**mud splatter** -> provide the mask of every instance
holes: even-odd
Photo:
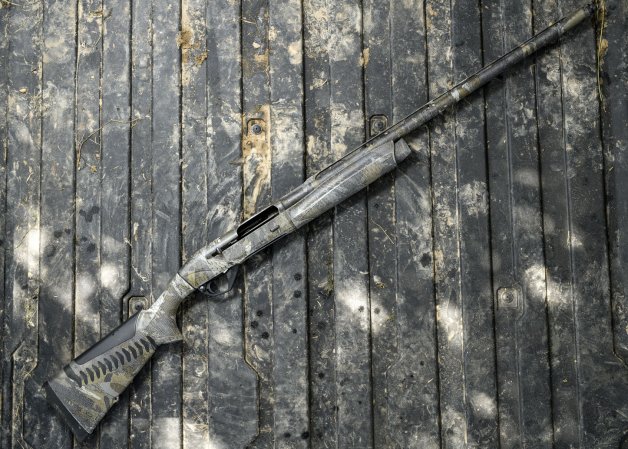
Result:
[[[295,41],[288,46],[288,51],[290,63],[293,65],[300,65],[302,62],[302,46],[301,41]]]
[[[366,67],[368,65],[370,57],[370,47],[369,49],[368,47],[363,49],[361,58],[360,63],[363,67]]]
[[[178,47],[183,49],[187,49],[191,48],[192,43],[193,39],[193,34],[191,30],[187,29],[183,29],[176,35],[176,42]]]
[[[244,128],[242,136],[243,172],[243,177],[245,192],[243,204],[243,212],[245,218],[252,216],[256,212],[258,205],[263,193],[268,187],[270,183],[271,167],[270,128],[270,105],[264,105],[259,107],[257,112],[244,118]],[[254,130],[253,126],[259,126],[257,134]]]
[[[465,185],[460,189],[459,198],[461,203],[466,209],[469,214],[476,217],[487,214],[488,210],[488,200],[485,182],[475,181]]]
[[[195,56],[195,62],[197,66],[200,66],[206,60],[208,56],[208,52],[206,51],[204,51]]]

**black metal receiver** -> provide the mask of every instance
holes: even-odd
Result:
[[[233,287],[239,265],[254,254],[306,224],[361,190],[386,173],[392,170],[410,154],[411,150],[402,137],[426,123],[523,59],[551,43],[595,13],[594,5],[587,5],[551,26],[416,111],[319,173],[307,179],[302,185],[241,224],[235,229],[201,249],[175,274],[165,290],[151,307],[136,314],[90,349],[65,366],[57,375],[44,385],[50,402],[58,408],[80,441],[93,432],[100,421],[160,345],[181,340],[182,336],[176,324],[176,313],[179,306],[193,291],[199,290],[211,297],[220,296]]]

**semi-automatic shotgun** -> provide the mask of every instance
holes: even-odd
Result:
[[[557,22],[416,111],[333,164],[305,181],[302,185],[241,224],[237,228],[200,249],[174,276],[166,288],[150,308],[137,313],[115,330],[67,365],[52,379],[44,384],[49,402],[58,408],[78,439],[82,440],[92,433],[107,412],[160,345],[183,340],[176,323],[176,313],[181,303],[196,289],[210,296],[220,296],[232,288],[240,265],[253,255],[316,218],[366,187],[384,174],[389,172],[410,155],[412,150],[403,139],[405,135],[423,125],[506,70],[538,50],[556,41],[565,33],[595,13],[595,6],[590,4]]]

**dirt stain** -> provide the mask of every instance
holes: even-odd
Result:
[[[197,66],[198,66],[202,65],[205,60],[207,60],[208,54],[207,50],[196,55],[194,59]]]
[[[368,47],[363,49],[362,54],[361,60],[360,62],[363,67],[365,67],[368,65],[370,56],[370,47],[369,49]]]
[[[243,171],[243,178],[245,191],[243,201],[244,219],[254,215],[258,207],[258,203],[263,202],[270,186],[271,166],[270,128],[270,105],[263,105],[258,107],[255,112],[244,117],[244,127],[242,137]]]
[[[191,30],[187,29],[183,29],[177,34],[176,41],[178,47],[183,49],[187,49],[191,48],[191,46],[193,39],[193,34]]]

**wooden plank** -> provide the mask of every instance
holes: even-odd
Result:
[[[240,5],[229,1],[212,1],[207,4],[208,51],[207,70],[208,99],[207,160],[208,179],[207,220],[210,239],[216,238],[233,229],[242,216],[242,173],[240,165],[232,163],[241,157],[241,132],[242,128],[241,87],[240,33]],[[210,442],[216,446],[243,447],[257,435],[257,380],[255,374],[243,358],[244,339],[242,325],[244,321],[241,282],[236,290],[225,296],[224,302],[209,302],[209,324],[211,331],[208,351],[210,434]]]
[[[500,446],[506,448],[530,445],[540,447],[552,445],[551,432],[550,383],[545,296],[546,291],[543,252],[539,165],[536,128],[535,99],[530,93],[535,89],[532,61],[528,61],[513,70],[502,80],[492,83],[486,89],[486,120],[492,125],[487,127],[487,147],[489,155],[493,282],[493,293],[496,313],[495,328],[497,347]],[[495,2],[485,2],[483,12],[483,34],[486,61],[494,60],[532,35],[531,23],[532,13],[531,4]]]
[[[387,430],[397,447],[416,447],[431,448],[440,447],[439,422],[438,367],[436,356],[436,327],[434,295],[431,184],[429,138],[425,128],[407,137],[409,144],[418,152],[399,168],[395,182],[395,214],[397,247],[396,256],[398,261],[396,309],[392,318],[395,323],[397,336],[397,356],[393,364],[386,370],[388,397],[386,406],[388,415]],[[425,7],[424,2],[404,3],[393,2],[391,31],[393,112],[393,121],[398,121],[427,101],[427,86],[426,71],[427,61]],[[386,314],[381,312],[375,315],[380,322],[387,320]]]
[[[206,162],[207,158],[207,97],[206,93],[207,77],[207,69],[205,62],[208,55],[206,45],[207,34],[206,27],[206,0],[187,0],[182,3],[181,41],[182,63],[182,218],[183,260],[189,259],[195,251],[207,244],[211,236],[208,236],[206,215],[208,198]],[[183,447],[188,448],[206,447],[210,445],[209,433],[208,380],[209,379],[207,350],[210,330],[206,298],[199,294],[197,298],[189,299],[184,308],[182,319],[183,345],[183,383],[182,387],[183,413]]]
[[[102,206],[100,201],[101,183],[101,140],[100,89],[101,85],[100,70],[102,62],[102,2],[98,0],[83,0],[78,3],[77,39],[78,44],[76,68],[76,126],[75,135],[76,159],[76,200],[75,225],[76,230],[75,263],[74,335],[74,354],[81,354],[100,339],[100,312],[99,308],[101,288],[100,278],[97,274],[100,267],[101,221],[99,212]]]
[[[613,353],[613,342],[608,271],[608,258],[605,239],[603,166],[597,103],[595,36],[591,28],[584,27],[571,34],[558,51],[559,60],[555,62],[543,60],[538,81],[539,95],[552,90],[562,101],[561,107],[555,109],[539,99],[539,110],[551,120],[538,128],[545,160],[543,178],[549,182],[543,185],[546,201],[544,205],[548,278],[555,287],[548,291],[550,330],[555,443],[557,447],[599,447],[615,445],[622,439],[626,426],[625,404],[616,402],[614,398],[625,396],[626,382],[625,367]],[[547,22],[546,16],[568,8],[560,2],[555,8],[541,6],[536,10],[541,25]],[[566,285],[561,290],[557,285]],[[603,421],[604,431],[600,431]]]
[[[338,411],[337,436],[337,445],[343,447],[372,448],[372,404],[370,378],[370,335],[367,225],[366,197],[365,192],[356,195],[335,209],[333,228],[333,271],[335,310],[335,374],[336,406]],[[329,5],[329,31],[330,115],[330,137],[331,149],[335,161],[365,140],[364,125],[362,72],[361,17],[361,2],[350,0]]]
[[[394,172],[369,186],[367,203],[368,221],[368,262],[370,274],[369,286],[371,333],[373,414],[375,447],[390,446],[390,418],[387,414],[387,382],[388,375],[387,370],[393,363],[396,357],[396,324],[395,320],[397,283],[395,211]],[[363,3],[363,47],[362,60],[364,75],[364,87],[366,128],[369,138],[379,133],[393,121],[391,42],[391,10],[393,6],[388,2],[370,0]]]
[[[274,448],[308,448],[310,435],[308,405],[308,380],[306,272],[305,236],[299,232],[273,248],[272,259],[273,273],[272,292],[273,314],[273,358],[272,375],[274,387],[273,422]],[[272,169],[271,186],[273,198],[279,198],[302,183],[305,169],[304,162],[303,72],[302,6],[299,0],[269,0],[269,48],[270,90],[271,156]]]
[[[383,122],[384,127],[393,123],[388,123],[392,114],[392,86],[391,23],[391,13],[392,5],[388,2],[377,2],[373,0],[366,0],[363,6],[363,51],[361,61],[364,69],[364,87],[366,123],[369,137],[371,137],[381,130],[373,121],[374,116],[382,116],[386,118]],[[369,192],[369,216],[376,211],[371,199],[378,201],[377,193],[381,190],[390,189],[391,185],[391,180],[378,186],[374,184],[372,188],[373,192]],[[391,197],[390,191],[386,197]],[[380,199],[386,201],[385,196]]]
[[[152,257],[152,287],[154,297],[159,294],[179,268],[181,260],[180,247],[180,109],[180,52],[178,46],[180,15],[180,3],[173,4],[168,1],[155,0],[152,7],[153,17],[152,52],[152,139],[153,163],[152,167],[153,189],[153,236]],[[178,394],[172,394],[181,390],[181,345],[170,345],[159,350],[152,365],[152,395],[151,447],[160,448],[178,447],[181,443],[181,399]]]
[[[331,233],[326,227],[328,218],[320,219],[310,227],[308,266],[310,309],[310,336],[311,415],[312,444],[321,446],[370,447],[372,443],[372,424],[371,419],[368,299],[368,269],[365,240],[366,230],[366,213],[363,193],[337,208]],[[306,62],[305,66],[306,96],[306,128],[309,174],[340,157],[364,139],[361,80],[360,7],[352,1],[328,6],[312,0],[304,5],[306,29],[305,40]],[[329,248],[333,241],[334,249]]]
[[[4,335],[7,335],[8,328],[5,324],[5,316],[6,300],[8,292],[5,288],[5,269],[7,265],[6,250],[9,246],[8,241],[5,240],[7,235],[6,219],[7,213],[7,166],[8,144],[8,116],[9,112],[8,103],[9,92],[8,83],[8,70],[2,70],[0,74],[0,111],[4,112],[0,120],[0,298],[4,299],[0,303],[0,328]],[[0,445],[7,445],[10,438],[10,422],[4,421],[9,415],[2,412],[10,400],[9,383],[4,380],[10,376],[10,358],[5,352],[5,345],[0,342]],[[10,8],[0,7],[0,37],[0,67],[7,67],[9,59],[9,34]]]
[[[33,248],[35,259],[39,254],[39,310],[37,316],[37,366],[24,382],[28,393],[24,398],[24,419],[22,433],[25,441],[32,447],[40,447],[44,444],[51,444],[56,447],[71,447],[73,440],[58,415],[51,419],[49,407],[38,388],[49,376],[49,372],[55,372],[71,359],[72,342],[74,259],[73,245],[74,239],[74,168],[75,164],[74,145],[74,92],[76,4],[64,2],[50,2],[44,5],[42,30],[43,48],[41,72],[43,87],[41,101],[41,166],[40,189],[40,224],[37,240],[38,249]]]
[[[152,274],[153,212],[152,189],[153,185],[152,170],[152,53],[152,4],[133,2],[131,14],[131,60],[132,64],[131,83],[131,115],[132,119],[131,136],[130,186],[131,190],[130,218],[131,234],[131,271],[130,278],[131,288],[129,294],[137,298],[136,304],[129,304],[129,314],[135,312],[134,307],[148,307],[153,297],[151,281]],[[129,447],[134,448],[150,448],[150,424],[152,411],[151,394],[151,367],[152,363],[148,363],[138,375],[131,387],[129,398]]]
[[[271,174],[272,160],[270,137],[273,124],[269,115],[270,99],[269,32],[269,0],[244,0],[241,5],[242,23],[241,27],[242,105],[243,118],[242,129],[242,192],[243,220],[248,218],[271,203]],[[274,339],[272,289],[273,270],[269,250],[257,255],[243,266],[245,289],[244,304],[246,341],[245,354],[246,360],[258,375],[258,434],[250,446],[254,448],[270,447],[275,439],[273,416],[273,405],[275,397],[272,373],[274,362]],[[254,125],[260,126],[261,132],[254,132]]]
[[[430,148],[432,168],[434,256],[434,274],[437,321],[437,358],[439,362],[439,389],[441,424],[441,445],[448,448],[461,447],[465,444],[467,431],[464,398],[458,394],[464,382],[462,368],[463,331],[461,298],[458,289],[460,278],[458,255],[458,214],[457,199],[450,186],[451,180],[457,181],[454,135],[455,124],[452,116],[448,113],[444,118],[435,120],[430,127]],[[428,91],[431,99],[452,85],[452,50],[453,44],[449,30],[451,26],[451,10],[447,5],[436,2],[426,2],[426,13],[428,68]]]
[[[614,334],[615,353],[628,364],[628,334],[625,330],[628,325],[628,275],[623,268],[628,264],[628,236],[625,224],[628,219],[628,197],[625,193],[625,180],[628,175],[628,160],[624,152],[628,145],[627,107],[628,103],[628,71],[626,67],[628,58],[625,44],[628,14],[626,3],[616,0],[605,1],[606,11],[599,11],[599,18],[604,22],[598,23],[597,36],[598,66],[603,101],[601,109],[603,137],[605,156],[606,198],[608,202],[609,238]]]
[[[329,213],[311,223],[308,228],[307,239],[307,261],[309,336],[310,417],[311,447],[335,447],[337,418],[334,379],[335,375],[333,354],[335,342],[335,328],[332,324],[335,313],[333,267],[332,235],[331,231],[332,213]],[[330,104],[330,89],[329,56],[327,52],[329,36],[327,2],[323,0],[309,0],[303,3],[304,37],[305,128],[306,142],[306,172],[309,177],[334,161],[331,151],[330,136],[330,116],[328,112]]]
[[[102,45],[102,99],[101,122],[102,179],[100,253],[100,275],[102,286],[100,297],[101,319],[100,330],[103,337],[121,324],[127,317],[128,308],[123,300],[130,287],[130,236],[129,221],[130,187],[129,183],[130,137],[130,4],[119,0],[103,0],[102,9],[103,28]],[[100,443],[102,448],[120,447],[127,442],[128,393],[121,397],[118,406],[101,422]]]
[[[626,403],[618,398],[626,397],[628,385],[626,366],[612,352],[613,342],[611,317],[609,276],[604,199],[603,156],[600,135],[598,88],[596,84],[596,60],[595,35],[592,27],[584,27],[571,34],[561,47],[563,110],[568,194],[570,233],[563,241],[569,242],[570,255],[571,281],[574,296],[574,303],[578,368],[579,406],[582,418],[580,425],[580,443],[582,447],[599,447],[615,445],[624,435],[628,419]],[[560,1],[559,8],[566,11],[572,7],[570,3]],[[598,411],[594,414],[588,413],[594,408]],[[600,432],[601,425],[607,428]],[[600,395],[606,397],[601,402]]]
[[[486,164],[485,129],[483,113],[484,103],[481,95],[474,95],[457,107],[455,115],[456,119],[457,201],[459,220],[459,247],[461,276],[460,292],[462,300],[462,315],[464,330],[464,381],[467,427],[467,445],[483,447],[497,445],[497,403],[495,379],[495,346],[493,326],[494,318],[490,265],[490,244],[488,202],[488,180]],[[482,68],[481,20],[479,6],[466,2],[454,2],[452,12],[452,26],[454,79],[459,80]]]
[[[564,152],[565,144],[562,127],[563,119],[561,83],[561,48],[549,50],[537,58],[537,99],[539,144],[541,161],[541,182],[543,190],[543,212],[548,315],[549,321],[550,355],[552,382],[552,410],[554,441],[557,448],[576,447],[579,443],[579,418],[576,364],[576,351],[574,337],[575,329],[573,303],[574,299],[571,284],[569,248],[563,243],[569,232],[569,225],[567,190],[567,177]],[[534,29],[539,30],[550,24],[559,13],[554,5],[534,2]]]
[[[457,108],[454,116],[435,122],[431,136],[432,169],[434,209],[435,265],[438,330],[438,348],[442,422],[441,437],[445,447],[496,445],[497,416],[495,390],[494,344],[492,332],[492,301],[489,266],[488,199],[484,139],[483,106],[481,96],[474,96]],[[430,92],[431,97],[452,87],[454,79],[461,79],[481,67],[480,17],[477,6],[455,2],[450,6],[433,3],[427,4],[428,41]]]
[[[368,273],[365,242],[356,240],[355,235],[366,235],[366,213],[363,193],[337,208],[331,234],[326,227],[328,219],[321,219],[310,227],[308,266],[310,309],[310,329],[311,425],[313,445],[353,447],[371,447],[372,434],[370,386],[368,280],[362,273]],[[309,174],[344,154],[364,139],[362,104],[361,71],[362,50],[359,40],[361,29],[359,5],[349,2],[329,6],[312,0],[304,5],[306,29],[305,40],[306,62],[305,66],[306,94],[306,128]]]
[[[7,99],[6,194],[6,241],[5,294],[4,337],[3,426],[6,430],[2,443],[9,447],[28,444],[22,432],[24,423],[30,421],[27,415],[25,385],[26,379],[37,364],[39,286],[40,216],[41,109],[42,103],[42,37],[43,5],[38,1],[24,3],[23,8],[12,8],[10,19],[7,24],[7,34],[11,36],[7,65]],[[69,433],[56,438],[67,445],[69,440]]]

